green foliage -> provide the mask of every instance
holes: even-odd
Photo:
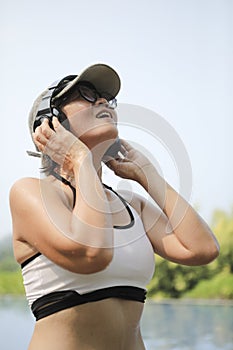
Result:
[[[200,298],[213,299],[211,298],[220,299],[233,299],[233,274],[229,274],[229,272],[227,271],[222,271],[221,273],[217,275],[209,281],[205,280],[201,280],[194,289],[189,291],[185,293],[184,297],[189,298]]]
[[[0,271],[16,271],[19,269],[19,265],[16,262],[14,258],[12,244],[11,238],[6,238],[5,240],[1,241],[0,254]]]
[[[205,279],[209,279],[214,276],[214,270],[205,265],[199,267],[187,266],[183,266],[178,264],[172,263],[157,256],[156,262],[156,268],[154,276],[152,280],[148,286],[148,296],[152,297],[157,294],[158,291],[163,291],[159,293],[160,297],[174,298],[178,298],[182,296],[187,290],[191,290],[198,284],[200,280]]]
[[[10,272],[6,271],[1,271],[0,274],[0,295],[3,294],[13,294],[15,295],[24,293],[24,288],[22,280],[21,271],[19,270],[17,271]]]
[[[155,274],[152,280],[148,286],[148,296],[155,298],[178,298],[182,297],[205,298],[233,298],[233,211],[231,214],[217,210],[213,216],[212,229],[218,239],[220,246],[220,255],[215,261],[207,265],[196,267],[189,267],[175,264],[167,261],[157,256],[157,261]]]
[[[23,294],[24,290],[21,273],[20,268],[18,264],[15,260],[13,253],[11,238],[7,238],[1,241],[0,252],[0,294]]]
[[[215,234],[217,238],[220,243],[221,251],[220,255],[218,259],[218,269],[219,271],[223,270],[227,265],[230,269],[230,273],[233,273],[233,210],[230,214],[219,210],[214,212],[213,219],[213,223],[212,227]]]
[[[17,264],[12,256],[9,256],[4,259],[5,260],[0,261],[0,271],[6,271],[13,272],[18,270],[19,268],[18,264]]]

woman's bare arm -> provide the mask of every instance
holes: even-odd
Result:
[[[63,171],[73,173],[77,196],[75,207],[71,210],[65,205],[62,195],[62,190],[57,188],[46,179],[40,181],[35,179],[23,179],[17,182],[11,189],[10,200],[14,229],[20,238],[61,266],[75,272],[86,273],[94,272],[107,266],[112,257],[112,249],[113,231],[109,206],[102,184],[92,163],[92,158],[90,152],[85,145],[69,132],[60,126],[58,122],[54,124],[57,130],[51,136],[51,130],[45,120],[35,137],[38,147],[52,157],[55,161],[60,162]]]
[[[137,181],[149,194],[157,205],[151,203],[136,195],[141,204],[141,216],[146,230],[156,253],[172,261],[188,265],[199,265],[208,263],[217,257],[219,252],[219,247],[216,239],[210,228],[186,200],[181,197],[159,174],[151,162],[142,154],[123,141],[123,144],[127,151],[127,157],[122,161],[113,160],[109,163],[111,168],[119,176]]]

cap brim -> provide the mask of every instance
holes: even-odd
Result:
[[[97,91],[101,94],[106,93],[110,95],[114,98],[118,93],[120,89],[121,82],[119,76],[114,69],[109,66],[105,64],[95,64],[88,67],[79,75],[69,83],[54,97],[55,99],[59,98],[68,92],[72,88],[81,81],[87,81],[93,84]]]

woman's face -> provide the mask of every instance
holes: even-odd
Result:
[[[98,98],[96,102],[92,103],[87,101],[81,97],[78,98],[70,102],[61,108],[65,114],[69,121],[70,127],[70,131],[89,147],[91,149],[96,146],[102,143],[106,145],[106,149],[112,144],[118,135],[117,122],[117,115],[115,110],[109,107],[108,102],[103,98]]]

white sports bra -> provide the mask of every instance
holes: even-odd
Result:
[[[114,297],[144,302],[146,295],[146,286],[153,276],[155,264],[153,249],[144,229],[141,219],[135,209],[128,205],[122,197],[118,195],[125,205],[130,215],[131,219],[130,224],[120,227],[114,227],[114,249],[113,258],[109,265],[102,271],[90,274],[80,274],[71,272],[57,265],[47,258],[39,253],[30,258],[21,265],[24,284],[27,298],[33,313],[37,320],[64,309],[77,305],[104,299]]]

